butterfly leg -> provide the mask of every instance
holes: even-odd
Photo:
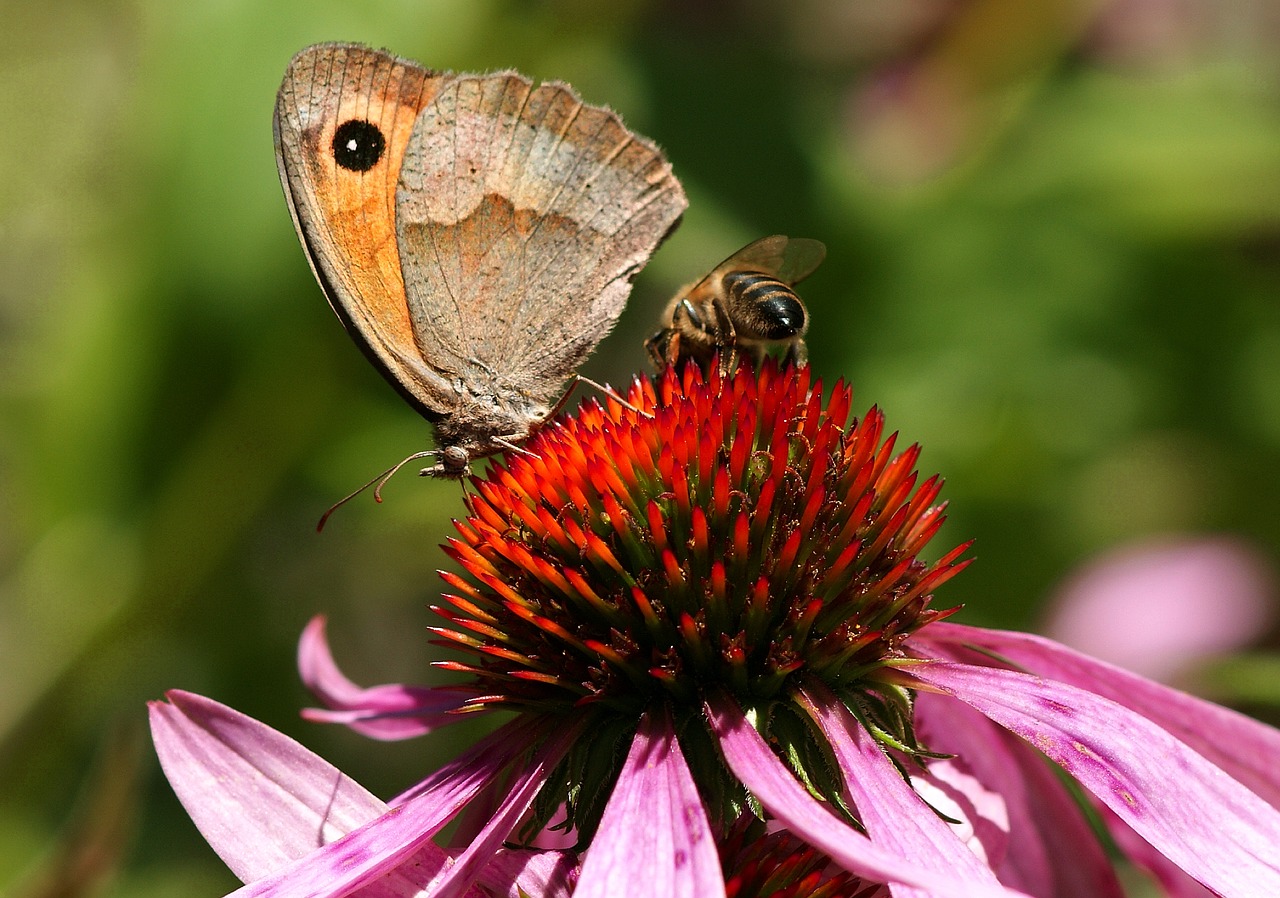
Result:
[[[526,449],[512,441],[526,438],[528,435],[512,434],[505,437],[494,437],[492,442],[510,451],[516,452],[532,458],[539,458],[537,454]]]
[[[624,399],[618,392],[609,386],[598,382],[581,374],[574,375],[576,381],[593,387],[622,406],[647,418],[653,417]]]

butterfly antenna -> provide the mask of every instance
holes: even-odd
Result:
[[[435,450],[425,450],[413,454],[403,459],[338,501],[328,508],[319,520],[316,530],[321,532],[330,516],[340,507],[372,486],[376,486],[374,490],[375,501],[382,503],[381,491],[386,482],[408,463],[421,458],[437,454]]]

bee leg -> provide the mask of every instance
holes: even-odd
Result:
[[[716,341],[719,361],[718,366],[720,375],[724,377],[736,370],[738,363],[738,350],[736,330],[726,308],[720,298],[716,296],[711,303],[717,319],[718,336]]]
[[[680,326],[683,321],[688,321],[694,328],[703,333],[709,333],[708,322],[704,321],[688,298],[683,298],[676,306],[672,313],[673,329],[678,331],[682,329]]]
[[[784,356],[784,362],[789,362],[796,367],[802,367],[808,364],[807,346],[802,338],[796,338],[789,346]]]
[[[663,328],[654,333],[644,341],[644,346],[656,370],[660,372],[663,368],[671,364],[672,360],[670,352],[675,336],[674,328]]]
[[[673,329],[665,346],[664,355],[667,366],[675,366],[681,362],[682,344],[681,332]]]
[[[696,306],[686,298],[675,305],[671,315],[671,323],[667,330],[669,335],[664,354],[666,365],[671,366],[691,361],[702,367],[705,374],[706,362],[718,347],[718,336],[709,322],[699,312]]]

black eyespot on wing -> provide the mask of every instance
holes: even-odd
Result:
[[[333,156],[339,166],[352,171],[362,172],[371,169],[383,157],[386,147],[386,138],[378,127],[365,120],[352,119],[341,124],[335,131],[332,144]]]

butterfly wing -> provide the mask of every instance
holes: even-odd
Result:
[[[444,84],[418,118],[402,163],[397,198],[397,234],[412,326],[421,354],[445,376],[460,375],[469,383],[486,382],[542,401],[550,397],[617,320],[628,295],[632,278],[678,221],[686,205],[683,190],[660,151],[644,138],[629,131],[612,111],[584,104],[568,86],[551,83],[535,86],[518,74],[508,72],[482,76],[457,76]]]
[[[274,128],[278,167],[297,231],[313,270],[332,308],[376,366],[416,408],[433,418],[450,409],[456,400],[451,387],[422,365],[405,296],[400,254],[395,233],[395,198],[402,162],[420,111],[429,104],[447,78],[386,53],[356,45],[323,43],[303,50],[290,63],[276,100]],[[341,138],[338,129],[351,122],[366,123],[373,128],[356,130],[356,138]],[[381,136],[381,151],[351,158],[342,155],[343,149],[377,151]]]

